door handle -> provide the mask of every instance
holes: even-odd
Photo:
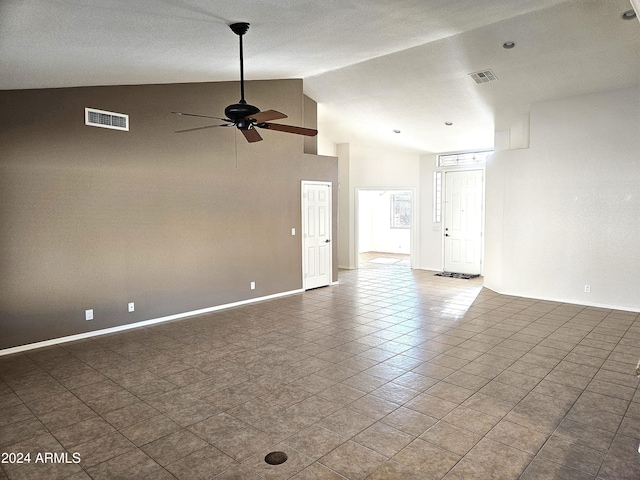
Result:
[[[330,243],[330,239],[326,239],[325,242],[326,243]]]

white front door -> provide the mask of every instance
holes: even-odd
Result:
[[[445,173],[444,271],[449,272],[469,274],[480,274],[482,267],[482,222],[483,200],[483,170],[473,170],[471,171],[454,171]]]
[[[303,286],[304,290],[330,285],[332,278],[332,240],[331,236],[332,230],[332,207],[331,203],[332,193],[332,183],[318,182],[302,182],[303,270]]]

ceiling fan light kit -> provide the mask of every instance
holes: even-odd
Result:
[[[229,25],[230,29],[239,37],[240,69],[240,83],[241,97],[238,103],[232,104],[225,108],[224,113],[226,118],[178,112],[171,112],[180,115],[215,119],[227,122],[226,124],[200,127],[185,130],[181,130],[175,133],[191,132],[191,131],[224,126],[234,126],[242,132],[248,142],[253,143],[263,140],[256,128],[268,129],[282,132],[314,137],[318,132],[314,129],[280,124],[270,123],[271,120],[287,118],[286,114],[273,110],[260,111],[258,107],[247,103],[245,99],[244,78],[243,37],[249,29],[250,24],[245,22],[239,22]]]

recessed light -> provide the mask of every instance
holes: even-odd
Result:
[[[453,124],[453,122],[448,121],[443,123],[447,126],[452,126]]]
[[[508,42],[503,43],[503,48],[507,49],[511,49],[515,47],[515,42],[511,41],[506,41]]]
[[[636,14],[634,10],[632,9],[633,10],[629,10],[623,13],[621,17],[625,20],[631,20],[635,18],[636,18]]]
[[[401,133],[401,130],[395,129],[392,131],[397,134]]]

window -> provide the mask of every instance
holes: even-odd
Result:
[[[433,190],[434,194],[433,203],[433,223],[441,223],[442,207],[442,172],[436,171],[434,174],[434,186]]]
[[[411,228],[411,194],[404,193],[402,194],[391,194],[390,198],[391,200],[391,211],[390,228],[404,228],[408,229]]]
[[[482,151],[478,152],[469,152],[452,154],[438,155],[437,160],[437,166],[453,166],[484,165],[488,157],[494,153],[493,151]]]

